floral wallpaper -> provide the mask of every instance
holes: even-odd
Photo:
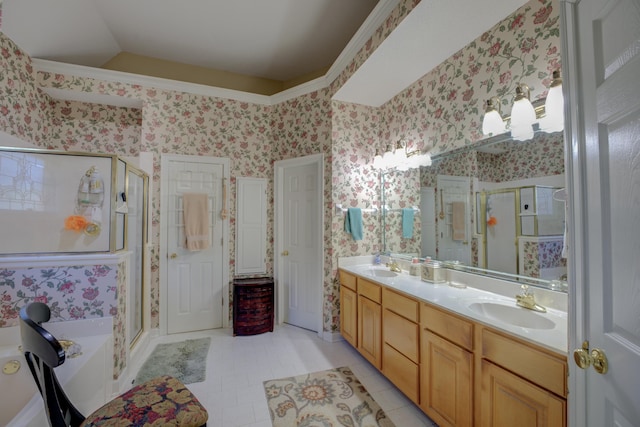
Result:
[[[96,318],[107,316],[114,316],[118,310],[118,294],[115,286],[117,274],[117,270],[111,265],[56,267],[38,268],[0,268],[0,327],[17,326],[19,311],[24,305],[33,302],[42,302],[50,305],[52,321],[74,320]]]
[[[339,307],[336,274],[338,256],[370,254],[380,250],[380,216],[365,217],[365,238],[355,243],[343,230],[344,217],[333,210],[335,205],[367,207],[379,206],[379,175],[369,164],[376,149],[403,138],[412,147],[433,148],[433,154],[469,144],[479,138],[482,101],[492,95],[505,96],[503,113],[511,102],[510,95],[516,82],[524,81],[531,87],[534,99],[544,96],[550,80],[551,71],[559,66],[559,32],[557,7],[555,2],[533,0],[420,79],[379,109],[334,101],[330,98],[417,4],[419,0],[403,0],[330,87],[272,106],[268,106],[82,77],[34,72],[30,60],[4,35],[0,33],[0,61],[5,72],[0,75],[0,129],[45,148],[115,153],[130,156],[146,151],[154,153],[151,238],[152,245],[151,292],[152,328],[159,325],[160,158],[164,153],[225,157],[231,159],[230,218],[235,217],[235,176],[268,177],[272,195],[273,161],[317,153],[325,154],[325,234],[324,331],[339,330]],[[114,108],[80,103],[54,102],[39,90],[40,86],[141,99],[143,108]],[[273,208],[269,212],[269,274],[273,268]],[[234,277],[235,229],[232,219],[230,241],[230,277]],[[410,195],[398,194],[398,203],[409,203]],[[421,178],[412,178],[410,182],[419,182]]]
[[[561,239],[555,241],[544,241],[540,242],[532,241],[527,241],[523,242],[523,248],[522,259],[523,270],[520,274],[526,276],[540,278],[542,270],[551,268],[566,267],[566,259],[562,257],[562,253],[563,243]]]
[[[547,176],[564,174],[564,139],[561,132],[548,134],[544,133],[538,133],[533,140],[522,143],[513,143],[509,145],[508,150],[500,154],[494,154],[478,152],[477,157],[478,171],[477,176],[481,182],[505,182]]]

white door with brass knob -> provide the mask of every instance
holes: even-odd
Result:
[[[224,241],[226,234],[225,228],[227,222],[220,217],[220,212],[223,208],[222,198],[223,194],[222,187],[223,179],[228,168],[223,159],[216,159],[208,157],[176,156],[163,156],[163,181],[161,189],[163,193],[163,232],[166,236],[166,254],[163,258],[164,271],[160,278],[164,281],[163,287],[160,316],[168,333],[177,333],[224,327],[225,311],[225,295],[229,294],[223,291],[228,280],[228,262],[223,258],[229,253]],[[185,242],[183,193],[202,193],[208,196],[208,233],[210,244],[208,248],[197,251],[187,250]]]
[[[314,155],[295,159],[289,159],[276,162],[276,178],[278,189],[275,199],[276,207],[277,237],[276,248],[280,256],[276,261],[276,279],[278,283],[278,317],[280,321],[317,332],[322,331],[322,286],[323,282],[322,229],[322,164],[322,155]]]
[[[561,3],[567,17],[564,21],[569,37],[563,53],[563,72],[567,115],[567,178],[571,207],[569,249],[571,316],[569,343],[571,349],[569,380],[569,427],[640,426],[640,93],[640,48],[640,0],[582,0]]]

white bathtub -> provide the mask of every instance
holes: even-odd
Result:
[[[71,339],[81,346],[82,354],[73,358],[67,358],[64,364],[55,370],[58,378],[68,396],[82,413],[89,413],[99,407],[110,397],[113,384],[112,376],[113,367],[112,318],[50,323],[43,326],[59,339]],[[20,342],[18,328],[0,328],[0,359],[2,366],[13,360],[19,361],[21,366],[18,372],[12,375],[0,374],[0,388],[4,397],[0,401],[0,426],[15,427],[40,427],[48,425],[45,417],[42,399],[38,392],[24,357],[17,349]]]

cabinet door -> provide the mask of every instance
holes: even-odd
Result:
[[[473,413],[472,396],[472,380],[473,354],[424,329],[421,336],[421,361],[420,406],[439,426],[471,426]]]
[[[235,268],[236,274],[266,274],[267,244],[267,179],[259,178],[237,177],[236,216],[236,253]]]
[[[483,359],[481,371],[482,382],[481,405],[481,418],[480,426],[487,427],[536,427],[545,426],[562,427],[566,426],[566,401],[543,389]]]
[[[341,334],[345,340],[355,347],[357,346],[357,306],[356,293],[352,290],[341,285],[340,290],[340,326]]]
[[[358,295],[358,349],[363,356],[379,370],[381,367],[381,342],[382,338],[381,333],[381,306],[365,297]]]

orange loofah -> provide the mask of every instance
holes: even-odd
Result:
[[[65,223],[64,225],[66,230],[72,230],[78,232],[84,230],[88,223],[85,217],[80,215],[71,215],[65,219]]]
[[[497,224],[497,220],[496,217],[492,216],[491,215],[487,221],[487,225],[491,227],[495,226]]]

